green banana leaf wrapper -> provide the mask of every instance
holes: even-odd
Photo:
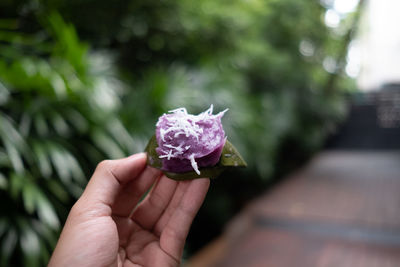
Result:
[[[172,179],[180,181],[181,180],[189,180],[199,178],[216,178],[225,170],[231,168],[246,167],[247,164],[235,147],[227,140],[222,151],[219,161],[215,166],[210,167],[206,167],[200,168],[200,176],[194,171],[179,173],[164,171],[163,172],[166,176]],[[162,161],[156,151],[156,149],[158,146],[157,141],[155,135],[149,140],[144,152],[147,152],[147,164],[152,167],[159,169],[162,169]]]

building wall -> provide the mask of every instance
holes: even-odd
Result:
[[[360,51],[360,71],[358,79],[358,85],[363,90],[369,90],[378,88],[387,83],[400,83],[400,0],[369,0],[364,13],[361,26],[359,40],[357,41]]]

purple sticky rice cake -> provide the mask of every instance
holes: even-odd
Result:
[[[156,125],[156,137],[158,145],[156,151],[162,161],[162,170],[170,172],[179,173],[194,171],[200,176],[200,167],[210,167],[216,165],[220,158],[226,139],[221,120],[227,109],[215,115],[212,114],[213,110],[212,104],[209,109],[204,112],[197,115],[188,114],[185,108],[179,108],[171,111],[167,114],[162,115],[159,119]]]

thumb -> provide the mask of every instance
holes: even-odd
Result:
[[[111,207],[115,200],[123,185],[139,176],[139,175],[144,169],[146,165],[146,153],[139,153],[126,158],[115,160],[106,160],[99,163],[95,171],[81,197],[79,200],[89,206],[101,204]]]

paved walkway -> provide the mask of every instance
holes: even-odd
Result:
[[[292,175],[252,203],[235,218],[226,229],[225,234],[194,256],[186,266],[192,267],[202,266],[213,267],[260,267],[348,267],[391,267],[400,266],[400,152],[375,152],[327,151],[319,154],[303,169]]]

